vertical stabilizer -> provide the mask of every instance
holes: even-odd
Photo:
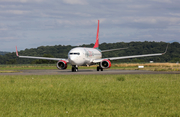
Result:
[[[17,45],[16,48],[16,56],[20,56],[18,54]]]
[[[97,31],[96,42],[93,48],[98,48],[99,46],[99,19],[98,22]]]

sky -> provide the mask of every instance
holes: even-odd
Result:
[[[4,51],[15,52],[15,46],[17,46],[19,50],[34,48],[41,46],[68,45],[76,46],[84,44],[88,44],[95,43],[97,28],[98,19],[100,20],[99,39],[99,43],[108,43],[125,42],[138,41],[145,42],[143,41],[168,42],[180,42],[180,0],[0,0],[0,51]]]

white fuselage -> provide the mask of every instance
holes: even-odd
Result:
[[[68,60],[71,65],[83,66],[87,66],[92,65],[92,61],[95,59],[99,59],[102,58],[102,54],[98,49],[90,48],[80,47],[76,47],[78,48],[74,48],[69,51],[68,56]]]

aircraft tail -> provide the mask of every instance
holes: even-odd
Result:
[[[99,46],[99,19],[98,21],[97,32],[95,45],[94,46],[93,48],[97,48],[98,50]]]

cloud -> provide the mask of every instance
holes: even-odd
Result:
[[[140,17],[138,18],[134,18],[133,22],[146,23],[156,24],[162,22],[168,22],[170,24],[178,23],[179,22],[180,24],[180,18],[174,17]]]
[[[20,15],[30,13],[30,11],[18,10],[7,10],[3,11],[0,11],[0,13],[11,14]]]
[[[74,5],[73,4],[83,5],[87,5],[88,4],[86,0],[63,0],[64,3],[70,4]]]
[[[18,39],[14,37],[0,37],[0,40],[3,41],[8,41],[9,42],[10,41],[14,41]]]
[[[9,29],[2,27],[4,28],[0,28],[0,31],[7,31]]]
[[[153,1],[165,3],[172,3],[174,1],[172,0],[151,0]]]
[[[56,45],[60,44],[65,45],[76,45],[86,43],[86,44],[94,42],[96,37],[97,20],[100,19],[100,42],[116,42],[123,41],[127,42],[132,41],[156,40],[161,41],[175,40],[179,41],[180,31],[180,1],[178,0],[110,0],[50,0],[1,0],[0,3],[0,38],[4,46],[0,46],[0,50],[5,50],[2,48],[6,48],[7,50],[14,51],[14,46],[12,49],[6,45],[13,45],[12,40],[18,44],[20,49],[36,47],[43,45]]]
[[[169,15],[176,16],[180,17],[180,13],[168,13]]]
[[[23,3],[34,2],[42,2],[46,0],[1,0],[1,2],[11,2],[15,3],[15,2],[19,3]]]
[[[127,8],[134,9],[142,9],[149,8],[151,5],[146,4],[148,5],[138,5],[134,4],[136,5],[127,5]]]

